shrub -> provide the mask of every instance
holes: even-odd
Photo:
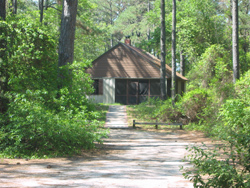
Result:
[[[194,146],[187,148],[191,154],[186,157],[194,167],[194,168],[185,169],[181,168],[184,172],[183,174],[185,178],[193,182],[194,188],[218,187],[226,188],[231,187],[249,187],[250,183],[249,178],[249,171],[246,173],[242,170],[236,168],[236,164],[230,156],[230,148],[225,147],[223,152],[219,147],[212,151],[205,149],[206,146],[204,144],[203,148]],[[222,157],[227,156],[223,159]]]
[[[181,108],[181,103],[177,101],[174,108],[172,104],[172,99],[169,99],[165,101],[162,104],[157,106],[157,108],[154,113],[155,117],[159,120],[157,121],[168,122],[185,122],[185,118],[182,113]],[[178,98],[181,99],[181,97]]]
[[[59,71],[63,75],[63,79],[58,79],[57,54],[57,42],[56,31],[50,28],[35,21],[26,20],[23,18],[15,22],[9,21],[6,27],[8,31],[7,39],[8,43],[6,50],[10,55],[4,65],[7,73],[6,79],[8,79],[8,89],[3,95],[9,100],[8,107],[5,113],[1,113],[0,118],[0,155],[7,157],[41,157],[45,155],[50,155],[54,156],[79,153],[83,149],[94,148],[94,142],[101,142],[103,136],[106,136],[106,131],[100,130],[101,122],[96,120],[99,116],[94,106],[87,100],[86,95],[92,92],[92,82],[90,77],[84,73],[85,63],[79,62],[75,62],[71,65],[60,67]]]
[[[158,99],[152,98],[145,102],[139,104],[135,106],[132,107],[136,110],[136,118],[149,121],[155,120],[156,118],[155,112],[157,108],[155,108],[161,106],[162,102],[160,99]]]
[[[250,187],[250,167],[249,163],[250,157],[250,109],[249,107],[250,103],[249,99],[250,95],[249,89],[250,81],[250,77],[249,70],[236,84],[236,94],[237,98],[227,100],[220,108],[220,112],[218,116],[218,120],[212,130],[216,132],[218,137],[225,141],[223,148],[217,148],[213,151],[207,151],[203,148],[194,146],[188,149],[192,154],[187,157],[190,162],[194,167],[194,169],[186,169],[184,176],[194,182],[195,187]]]
[[[208,94],[206,90],[204,89],[195,89],[184,94],[183,98],[181,102],[183,104],[181,104],[183,111],[183,112],[190,122],[198,122],[203,116],[203,112],[206,107],[207,107],[208,101]]]
[[[102,136],[105,136],[105,132],[100,132],[99,130],[100,122],[95,120],[89,121],[89,115],[87,109],[79,109],[79,112],[75,113],[70,109],[56,113],[44,106],[43,102],[39,100],[28,100],[26,95],[22,95],[15,99],[15,103],[11,103],[8,112],[9,118],[9,124],[1,129],[4,134],[0,140],[0,150],[7,156],[16,157],[14,156],[24,157],[50,155],[48,154],[57,155],[74,154],[79,152],[84,149],[94,148],[94,142],[101,142]]]

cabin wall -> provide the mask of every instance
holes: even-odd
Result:
[[[103,95],[91,95],[87,97],[89,98],[88,99],[94,102],[95,103],[103,103]]]
[[[103,103],[115,103],[115,79],[113,78],[104,78],[103,81]]]
[[[178,80],[180,81],[178,81],[177,90],[177,94],[182,95],[183,95],[183,94],[186,90],[186,82]]]
[[[92,95],[88,97],[91,100],[95,103],[106,103],[110,104],[115,103],[116,98],[115,89],[115,79],[113,78],[104,78],[103,81],[103,95]],[[186,87],[186,82],[185,82],[178,80],[177,83],[177,92],[175,93],[182,95],[184,91],[185,93]],[[166,88],[168,95],[168,97],[171,97],[171,93],[169,93],[171,90],[171,80],[166,81]],[[124,87],[126,87],[125,85]]]
[[[177,81],[177,90],[176,94],[181,94],[182,93],[181,86],[182,82],[181,81]]]
[[[177,92],[176,90],[176,94],[183,95],[183,94],[186,90],[186,81],[178,80],[176,82],[177,87],[176,85]],[[166,89],[167,87],[167,93],[168,97],[171,97],[171,79],[167,79],[169,80],[166,80],[166,85],[167,83]]]

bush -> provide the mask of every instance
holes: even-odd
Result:
[[[57,40],[56,31],[48,25],[41,25],[39,22],[27,20],[21,18],[16,22],[9,21],[6,25],[8,45],[6,50],[9,55],[4,65],[7,73],[5,78],[0,79],[8,79],[8,88],[3,95],[9,100],[8,107],[5,112],[0,114],[0,155],[7,157],[42,157],[46,155],[54,156],[79,153],[83,149],[94,148],[94,142],[102,142],[101,137],[106,136],[106,132],[100,129],[102,123],[96,120],[99,116],[94,105],[89,102],[86,96],[93,91],[91,78],[84,72],[85,63],[79,62],[75,62],[71,65],[60,67],[59,71],[63,78],[58,78],[58,73]]]
[[[205,109],[207,105],[209,100],[207,91],[204,89],[196,89],[185,93],[183,97],[179,96],[178,99],[180,99],[176,102],[175,107],[173,107],[171,99],[169,99],[165,101],[163,101],[159,99],[151,99],[148,101],[144,103],[142,103],[135,107],[137,111],[136,115],[138,116],[136,117],[146,120],[157,120],[163,122],[181,122],[185,124],[187,124],[191,122],[199,122],[205,115]]]
[[[175,106],[174,108],[172,104],[172,99],[169,98],[169,99],[163,102],[162,101],[162,105],[158,105],[157,108],[154,113],[158,120],[158,121],[167,122],[183,122],[185,118],[182,113],[181,108],[181,103],[176,101]],[[179,99],[181,98],[180,96]]]
[[[148,101],[141,103],[135,106],[132,107],[135,108],[136,112],[136,118],[141,119],[147,121],[153,121],[151,120],[155,121],[156,119],[156,117],[155,112],[157,108],[155,108],[161,106],[162,102],[160,99],[158,99],[152,98],[154,99],[149,99]]]
[[[15,103],[11,103],[8,112],[10,118],[7,126],[2,127],[2,132],[6,134],[0,138],[0,150],[3,151],[4,155],[13,157],[17,156],[22,157],[35,156],[42,157],[40,156],[52,154],[53,156],[60,155],[79,153],[82,149],[94,148],[94,142],[101,142],[101,138],[105,136],[105,132],[100,132],[99,130],[100,122],[96,121],[97,120],[88,121],[89,115],[87,109],[79,109],[79,112],[73,114],[73,113],[70,109],[56,113],[44,106],[43,101],[27,100],[27,96],[23,95],[15,99]]]
[[[223,152],[219,147],[212,151],[204,149],[205,145],[204,144],[203,148],[194,146],[187,148],[191,153],[187,158],[194,167],[194,169],[187,169],[180,168],[184,171],[183,176],[193,182],[194,188],[218,187],[224,188],[233,187],[250,187],[249,174],[249,170],[247,173],[242,170],[236,168],[237,164],[232,159],[229,154],[230,152],[229,148],[225,147]],[[222,157],[226,156],[227,158],[223,159]]]
[[[204,89],[195,89],[184,94],[183,98],[181,102],[182,102],[181,107],[182,105],[183,112],[190,122],[198,122],[203,116],[203,112],[206,107],[207,107],[208,101],[208,94],[206,90]]]
[[[187,157],[190,163],[194,165],[194,169],[186,169],[184,176],[194,182],[195,187],[250,187],[250,167],[249,163],[250,159],[250,110],[249,106],[250,102],[249,98],[250,96],[249,88],[250,82],[250,71],[248,71],[243,78],[236,83],[236,94],[237,98],[227,100],[220,108],[220,112],[218,116],[218,120],[212,130],[217,133],[217,137],[225,141],[225,145],[221,148],[217,148],[213,151],[207,151],[203,148],[194,146],[188,149],[192,154]]]

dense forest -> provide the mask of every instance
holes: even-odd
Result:
[[[93,92],[92,83],[89,75],[85,74],[84,69],[89,66],[91,61],[129,36],[133,45],[151,53],[157,57],[161,57],[162,11],[161,0],[81,0],[75,1],[55,0],[0,0],[0,133],[0,155],[4,157],[31,156],[40,157],[51,154],[56,155],[75,153],[83,148],[94,148],[94,142],[101,142],[101,138],[106,135],[97,119],[100,115],[97,111],[95,105],[88,101],[87,95]],[[165,0],[164,12],[165,34],[165,62],[171,66],[174,60],[176,66],[176,70],[189,79],[185,95],[176,97],[173,105],[173,99],[161,100],[151,100],[136,107],[142,119],[156,119],[160,121],[180,121],[186,124],[189,129],[204,131],[208,135],[225,141],[224,150],[217,149],[211,152],[198,147],[188,148],[194,154],[187,158],[195,166],[192,171],[186,169],[184,176],[192,179],[196,187],[250,187],[250,86],[250,4],[249,0]],[[156,104],[159,108],[152,110],[147,107],[149,103]],[[218,160],[219,150],[226,156],[224,160]],[[208,175],[208,180],[204,180],[202,175]],[[175,52],[173,57],[173,44]]]

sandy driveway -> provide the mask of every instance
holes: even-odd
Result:
[[[17,159],[13,160],[5,159],[0,159],[0,187],[91,187],[126,187],[135,188],[140,187],[144,188],[165,187],[182,188],[192,187],[191,183],[183,178],[179,169],[179,165],[189,165],[185,162],[181,162],[186,151],[185,148],[188,144],[198,141],[207,141],[199,135],[178,130],[167,132],[158,132],[127,129],[114,129],[109,131],[111,131],[110,138],[106,139],[105,144],[100,146],[100,150],[88,152],[84,152],[82,156],[70,158],[62,158],[38,160],[33,160]]]

